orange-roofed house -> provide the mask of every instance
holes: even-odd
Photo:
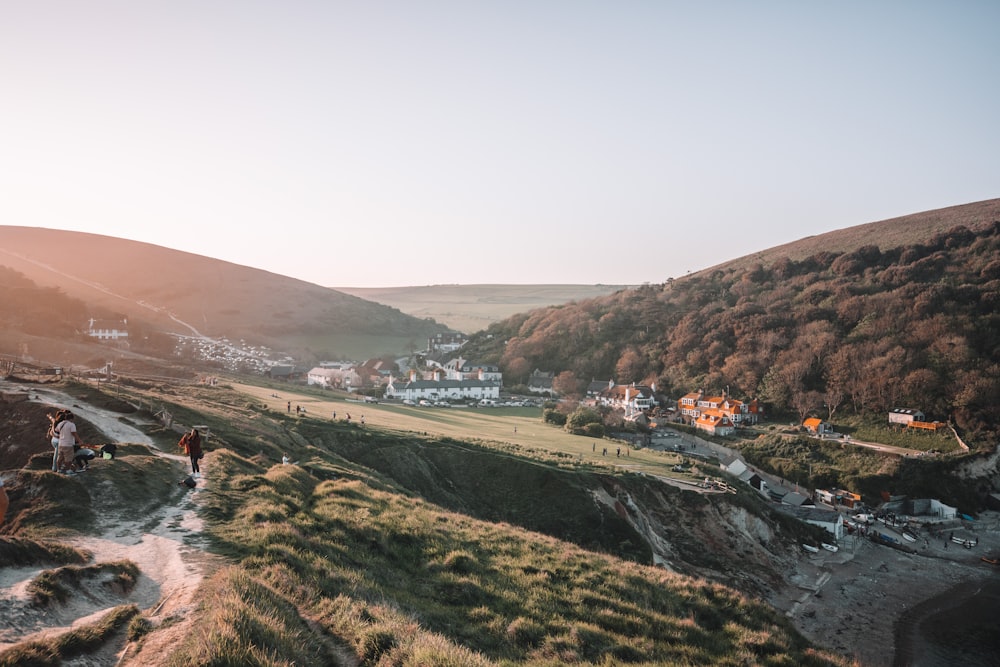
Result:
[[[832,426],[828,423],[819,418],[807,418],[802,424],[804,428],[811,433],[818,435],[822,435],[833,431]]]
[[[702,430],[714,435],[726,436],[731,434],[735,431],[735,426],[728,416],[717,409],[713,408],[709,408],[702,411],[698,418],[695,420],[694,424],[697,429]]]

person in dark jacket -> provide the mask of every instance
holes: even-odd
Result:
[[[180,442],[181,446],[190,458],[192,470],[192,475],[197,478],[201,476],[199,462],[203,455],[200,432],[195,428],[192,428],[191,431],[183,436]]]

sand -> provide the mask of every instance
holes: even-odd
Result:
[[[793,585],[770,601],[788,616],[800,631],[813,642],[855,660],[862,666],[931,665],[936,663],[917,660],[926,647],[921,644],[919,633],[910,632],[941,606],[929,601],[945,592],[958,597],[1000,577],[995,567],[982,563],[980,556],[1000,554],[1000,531],[996,530],[997,518],[995,514],[982,516],[975,531],[959,529],[955,533],[979,538],[979,544],[971,550],[952,543],[944,548],[949,528],[938,538],[925,531],[927,543],[917,542],[917,553],[910,554],[860,538],[846,537],[838,553],[803,554],[791,581]],[[898,635],[901,660],[896,661]]]

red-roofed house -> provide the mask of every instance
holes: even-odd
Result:
[[[702,411],[694,423],[697,429],[705,431],[711,434],[723,436],[732,434],[735,430],[735,426],[728,416],[717,409],[709,408]]]

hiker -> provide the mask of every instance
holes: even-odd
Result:
[[[85,472],[89,470],[89,462],[95,458],[96,458],[96,452],[91,448],[74,445],[74,449],[75,453],[74,458],[74,463],[78,472]]]
[[[59,437],[56,428],[64,421],[67,410],[62,409],[53,414],[47,414],[50,424],[47,435],[53,448],[52,469],[53,473],[57,471]]]
[[[73,474],[74,458],[74,443],[82,447],[86,446],[78,434],[74,416],[72,412],[66,411],[63,420],[54,428],[59,437],[57,463],[58,472],[65,474]]]
[[[201,477],[200,472],[199,460],[203,457],[203,453],[200,434],[196,428],[192,428],[190,432],[184,435],[179,443],[182,448],[189,457],[191,462],[192,471],[192,475],[197,478]]]

